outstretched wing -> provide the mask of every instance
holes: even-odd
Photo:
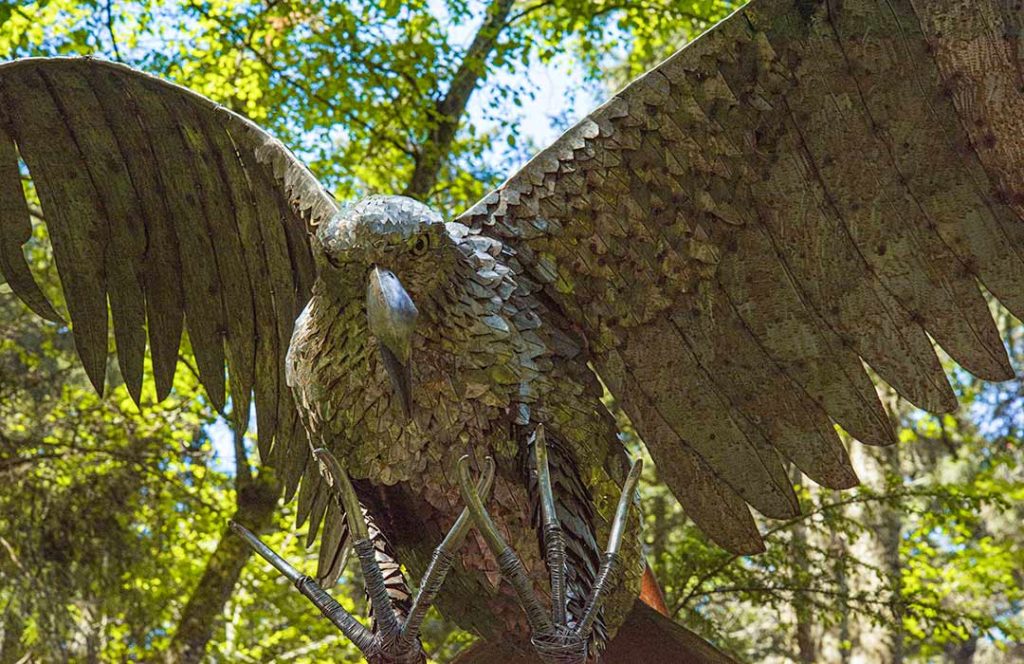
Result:
[[[1024,96],[1021,85],[1020,14],[997,1],[960,2],[756,0],[613,97],[461,218],[509,243],[523,288],[542,291],[585,338],[594,367],[636,426],[667,483],[696,522],[720,544],[747,553],[763,547],[746,504],[771,517],[791,517],[799,510],[782,460],[789,460],[820,484],[841,489],[857,482],[832,421],[866,443],[892,443],[892,430],[860,359],[912,403],[937,413],[957,407],[928,335],[965,368],[984,379],[1007,379],[1013,375],[978,282],[1018,316],[1024,315]]]
[[[108,302],[121,372],[131,396],[140,399],[147,334],[157,395],[162,399],[170,392],[185,325],[200,378],[212,403],[220,409],[225,403],[225,357],[230,375],[228,386],[239,425],[244,425],[254,394],[261,453],[282,472],[290,494],[306,461],[305,440],[285,381],[284,360],[295,317],[307,301],[315,270],[308,241],[310,228],[336,211],[335,201],[282,144],[248,120],[188,90],[117,64],[90,59],[27,59],[0,65],[0,271],[15,294],[43,317],[58,319],[25,262],[22,246],[32,231],[22,179],[30,177],[40,200],[79,355],[91,380],[102,392],[108,351]]]

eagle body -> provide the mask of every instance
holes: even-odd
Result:
[[[587,368],[580,342],[544,324],[545,310],[527,278],[520,281],[506,263],[509,253],[504,244],[458,223],[443,224],[415,202],[397,197],[372,197],[341,213],[318,233],[329,257],[337,233],[346,233],[343,262],[324,262],[309,303],[297,320],[287,358],[287,376],[303,422],[314,443],[345,459],[368,514],[385,533],[398,558],[418,578],[428,565],[433,550],[465,506],[459,494],[456,461],[468,454],[479,470],[488,455],[497,461],[495,486],[487,506],[506,539],[519,553],[538,589],[547,589],[547,573],[537,529],[536,498],[531,485],[529,439],[539,423],[557,451],[554,471],[567,492],[560,499],[569,536],[569,554],[579,572],[570,601],[579,610],[599,564],[599,548],[628,467],[613,419],[600,402],[601,388]],[[530,632],[511,588],[501,582],[497,563],[479,536],[473,536],[460,556],[462,563],[449,575],[438,603],[445,615],[479,634],[526,640]],[[362,288],[371,265],[387,264],[408,290],[420,312],[412,353],[413,410],[404,414],[368,324]],[[340,564],[345,535],[331,525],[341,522],[311,466],[300,492],[300,517],[311,514],[311,536],[324,521],[323,556],[338,557],[320,571],[329,578]],[[606,610],[613,628],[631,607],[643,569],[639,538],[633,536],[625,547],[626,581]],[[352,243],[368,249],[364,255],[353,255]]]

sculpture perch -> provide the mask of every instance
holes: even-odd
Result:
[[[353,540],[368,576],[378,624],[363,652],[416,660],[409,597],[399,561],[421,578],[469,498],[481,531],[467,537],[434,600],[442,614],[486,641],[468,656],[536,656],[531,640],[551,659],[595,659],[622,643],[651,643],[683,654],[677,627],[633,606],[644,568],[630,462],[601,399],[604,384],[636,428],[664,481],[692,520],[720,546],[747,555],[764,548],[749,507],[771,518],[793,518],[799,509],[786,468],[791,464],[823,487],[843,489],[858,482],[834,425],[870,445],[896,440],[863,363],[910,402],[936,413],[957,407],[931,341],[982,379],[1008,379],[1013,373],[979,284],[1017,316],[1024,316],[1024,118],[1018,12],[1007,3],[900,0],[835,2],[756,0],[623,89],[467,212],[445,216],[407,197],[372,196],[342,208],[284,146],[253,123],[181,87],[119,65],[92,59],[33,59],[0,64],[0,270],[14,294],[43,317],[58,319],[22,255],[32,227],[21,174],[27,168],[42,206],[79,356],[97,389],[104,388],[110,316],[122,376],[132,397],[139,400],[147,344],[158,398],[169,393],[185,326],[200,378],[213,405],[224,407],[226,384],[240,429],[254,400],[261,458],[278,472],[313,540],[320,534],[319,585],[331,585]],[[494,463],[491,496],[478,505],[459,468],[480,473]],[[324,478],[312,449],[327,448],[341,464]],[[600,541],[615,543],[618,563],[603,562]]]

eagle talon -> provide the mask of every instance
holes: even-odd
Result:
[[[512,586],[525,613],[532,632],[531,642],[540,658],[551,664],[584,664],[588,657],[589,641],[594,621],[621,568],[619,553],[629,513],[629,507],[642,470],[642,460],[637,460],[632,466],[624,483],[601,564],[581,616],[570,616],[567,609],[565,584],[566,574],[565,539],[555,509],[555,502],[548,464],[546,441],[543,427],[539,426],[535,432],[534,449],[537,466],[539,491],[552,600],[550,616],[535,591],[521,559],[505,541],[484,506],[482,498],[472,485],[469,475],[469,456],[463,456],[458,463],[460,489],[468,511],[498,562],[502,575]]]
[[[373,608],[376,624],[373,630],[368,629],[352,616],[313,579],[301,573],[265,544],[253,533],[236,522],[230,522],[231,529],[246,541],[251,548],[293,583],[360,651],[370,664],[425,664],[426,656],[419,641],[420,627],[473,523],[468,509],[464,509],[434,553],[407,615],[401,622],[391,603],[382,571],[376,559],[376,550],[354,488],[345,471],[331,453],[322,448],[314,451],[323,476],[340,508],[344,511],[354,538],[353,547],[360,562],[365,581],[365,590]],[[475,490],[479,495],[488,496],[493,483],[495,467],[493,460],[489,457]]]

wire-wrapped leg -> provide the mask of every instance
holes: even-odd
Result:
[[[629,511],[629,504],[642,470],[642,461],[638,460],[633,466],[628,475],[618,502],[607,545],[597,577],[578,627],[579,630],[589,632],[603,599],[616,583],[618,574],[621,570],[621,559],[619,554]]]
[[[365,654],[373,650],[374,634],[360,623],[310,577],[302,574],[267,546],[254,533],[232,520],[230,526],[234,532],[243,538],[252,549],[292,582],[299,591],[305,596],[350,640]]]
[[[458,463],[460,490],[469,511],[488,546],[497,559],[501,573],[509,581],[526,613],[529,624],[534,632],[547,631],[553,629],[553,624],[534,590],[520,558],[504,540],[483,504],[481,497],[473,486],[469,476],[469,455],[463,455]]]
[[[417,637],[425,616],[439,591],[473,523],[468,508],[464,509],[435,552],[408,613],[404,618],[394,610],[374,541],[378,533],[367,524],[355,490],[347,474],[335,458],[326,449],[316,449],[314,455],[320,465],[320,470],[341,512],[345,514],[354,539],[353,548],[360,562],[365,582],[365,589],[373,611],[375,624],[372,630],[363,626],[311,578],[300,573],[245,528],[233,522],[231,526],[257,553],[295,584],[296,588],[305,596],[358,647],[368,661],[374,664],[419,664],[427,661]],[[495,468],[493,460],[489,458],[475,491],[488,497],[493,483]]]
[[[588,655],[588,643],[595,619],[607,594],[615,585],[621,566],[619,552],[629,515],[629,509],[642,469],[642,460],[636,460],[625,481],[611,526],[609,538],[599,571],[580,618],[574,625],[566,604],[566,559],[564,534],[558,521],[548,463],[546,440],[543,428],[538,426],[534,439],[546,558],[550,574],[552,605],[550,617],[537,596],[520,558],[504,540],[473,487],[468,474],[468,455],[461,458],[459,464],[460,490],[468,509],[489,548],[496,557],[502,574],[515,591],[532,630],[531,643],[543,660],[552,664],[584,664]]]
[[[390,599],[383,573],[376,559],[376,552],[354,488],[347,474],[333,455],[326,448],[314,449],[314,455],[318,462],[320,471],[338,507],[346,516],[353,539],[353,549],[359,560],[364,579],[366,593],[371,605],[377,625],[377,631],[383,640],[390,641],[397,639],[400,628],[399,623]]]
[[[567,575],[566,566],[565,536],[558,519],[549,466],[546,439],[543,425],[538,425],[534,435],[534,447],[537,469],[546,558],[549,570],[552,602],[552,619],[557,624],[566,624],[566,579]]]

